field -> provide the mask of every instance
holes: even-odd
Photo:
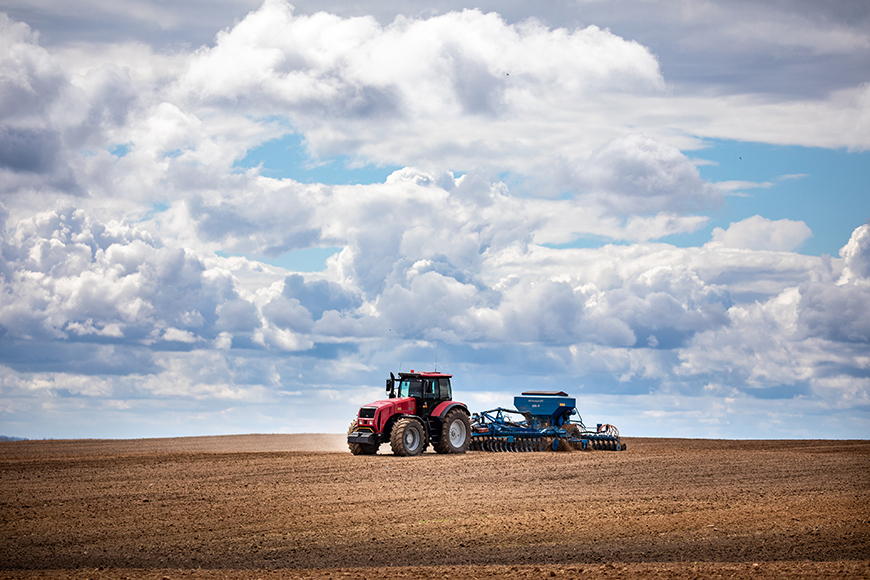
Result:
[[[518,453],[473,452],[458,456],[393,457],[384,446],[379,456],[355,457],[346,452],[341,435],[251,435],[222,437],[138,440],[26,441],[0,442],[0,578],[368,578],[761,578],[870,578],[870,441],[753,441],[629,439],[626,452]]]

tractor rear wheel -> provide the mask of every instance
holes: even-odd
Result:
[[[377,453],[379,446],[378,444],[368,444],[348,443],[348,447],[353,455],[373,455]],[[348,436],[357,430],[358,424],[356,419],[352,421],[348,430]]]
[[[458,454],[467,452],[471,438],[471,430],[470,421],[467,415],[460,409],[456,408],[448,413],[444,420],[442,425],[440,441],[434,446],[437,453],[443,454],[448,453],[454,453]]]
[[[421,422],[414,418],[402,418],[397,421],[393,427],[390,440],[392,450],[395,455],[404,456],[415,456],[421,454],[428,444],[426,432]]]

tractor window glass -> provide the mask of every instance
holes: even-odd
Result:
[[[422,397],[422,383],[418,380],[402,380],[399,385],[399,397]]]
[[[438,379],[432,380],[425,380],[423,384],[424,384],[424,392],[426,397],[429,398],[438,397],[436,392],[438,385]]]
[[[440,388],[440,392],[439,399],[451,399],[452,397],[451,393],[450,380],[446,378],[440,378],[439,381]]]

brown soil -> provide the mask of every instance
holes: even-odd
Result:
[[[730,441],[629,438],[626,452],[518,453],[473,452],[458,456],[425,455],[408,459],[385,454],[358,458],[344,451],[341,435],[253,435],[247,436],[126,441],[29,441],[0,443],[0,578],[365,578],[665,578],[787,578],[870,577],[870,441]]]

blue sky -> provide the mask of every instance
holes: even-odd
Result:
[[[589,424],[613,423],[627,436],[742,438],[866,438],[870,424],[870,12],[865,2],[677,2],[619,1],[534,3],[380,2],[191,1],[175,7],[139,0],[120,11],[97,0],[76,7],[53,0],[5,0],[0,6],[0,286],[0,435],[37,438],[178,436],[260,432],[343,432],[360,404],[379,398],[388,372],[435,367],[455,375],[455,394],[475,411],[510,404],[514,395],[532,386],[569,391]]]
[[[770,185],[766,187],[743,190],[744,197],[729,197],[726,206],[713,220],[713,226],[726,227],[728,223],[741,220],[757,214],[773,219],[803,220],[812,230],[814,235],[798,249],[802,253],[813,255],[829,254],[835,257],[843,244],[842,233],[844,229],[853,230],[867,222],[866,216],[870,215],[870,197],[867,184],[870,180],[870,155],[866,152],[850,152],[844,149],[829,149],[726,141],[716,141],[709,150],[687,153],[716,163],[699,167],[702,178],[713,181],[744,181]]]
[[[291,134],[269,141],[247,151],[245,157],[234,165],[240,170],[258,167],[263,175],[278,179],[288,178],[305,183],[321,183],[333,185],[368,184],[383,182],[392,173],[401,168],[397,166],[379,166],[354,164],[352,159],[342,156],[325,159],[312,159],[308,153],[303,138],[296,134]]]

